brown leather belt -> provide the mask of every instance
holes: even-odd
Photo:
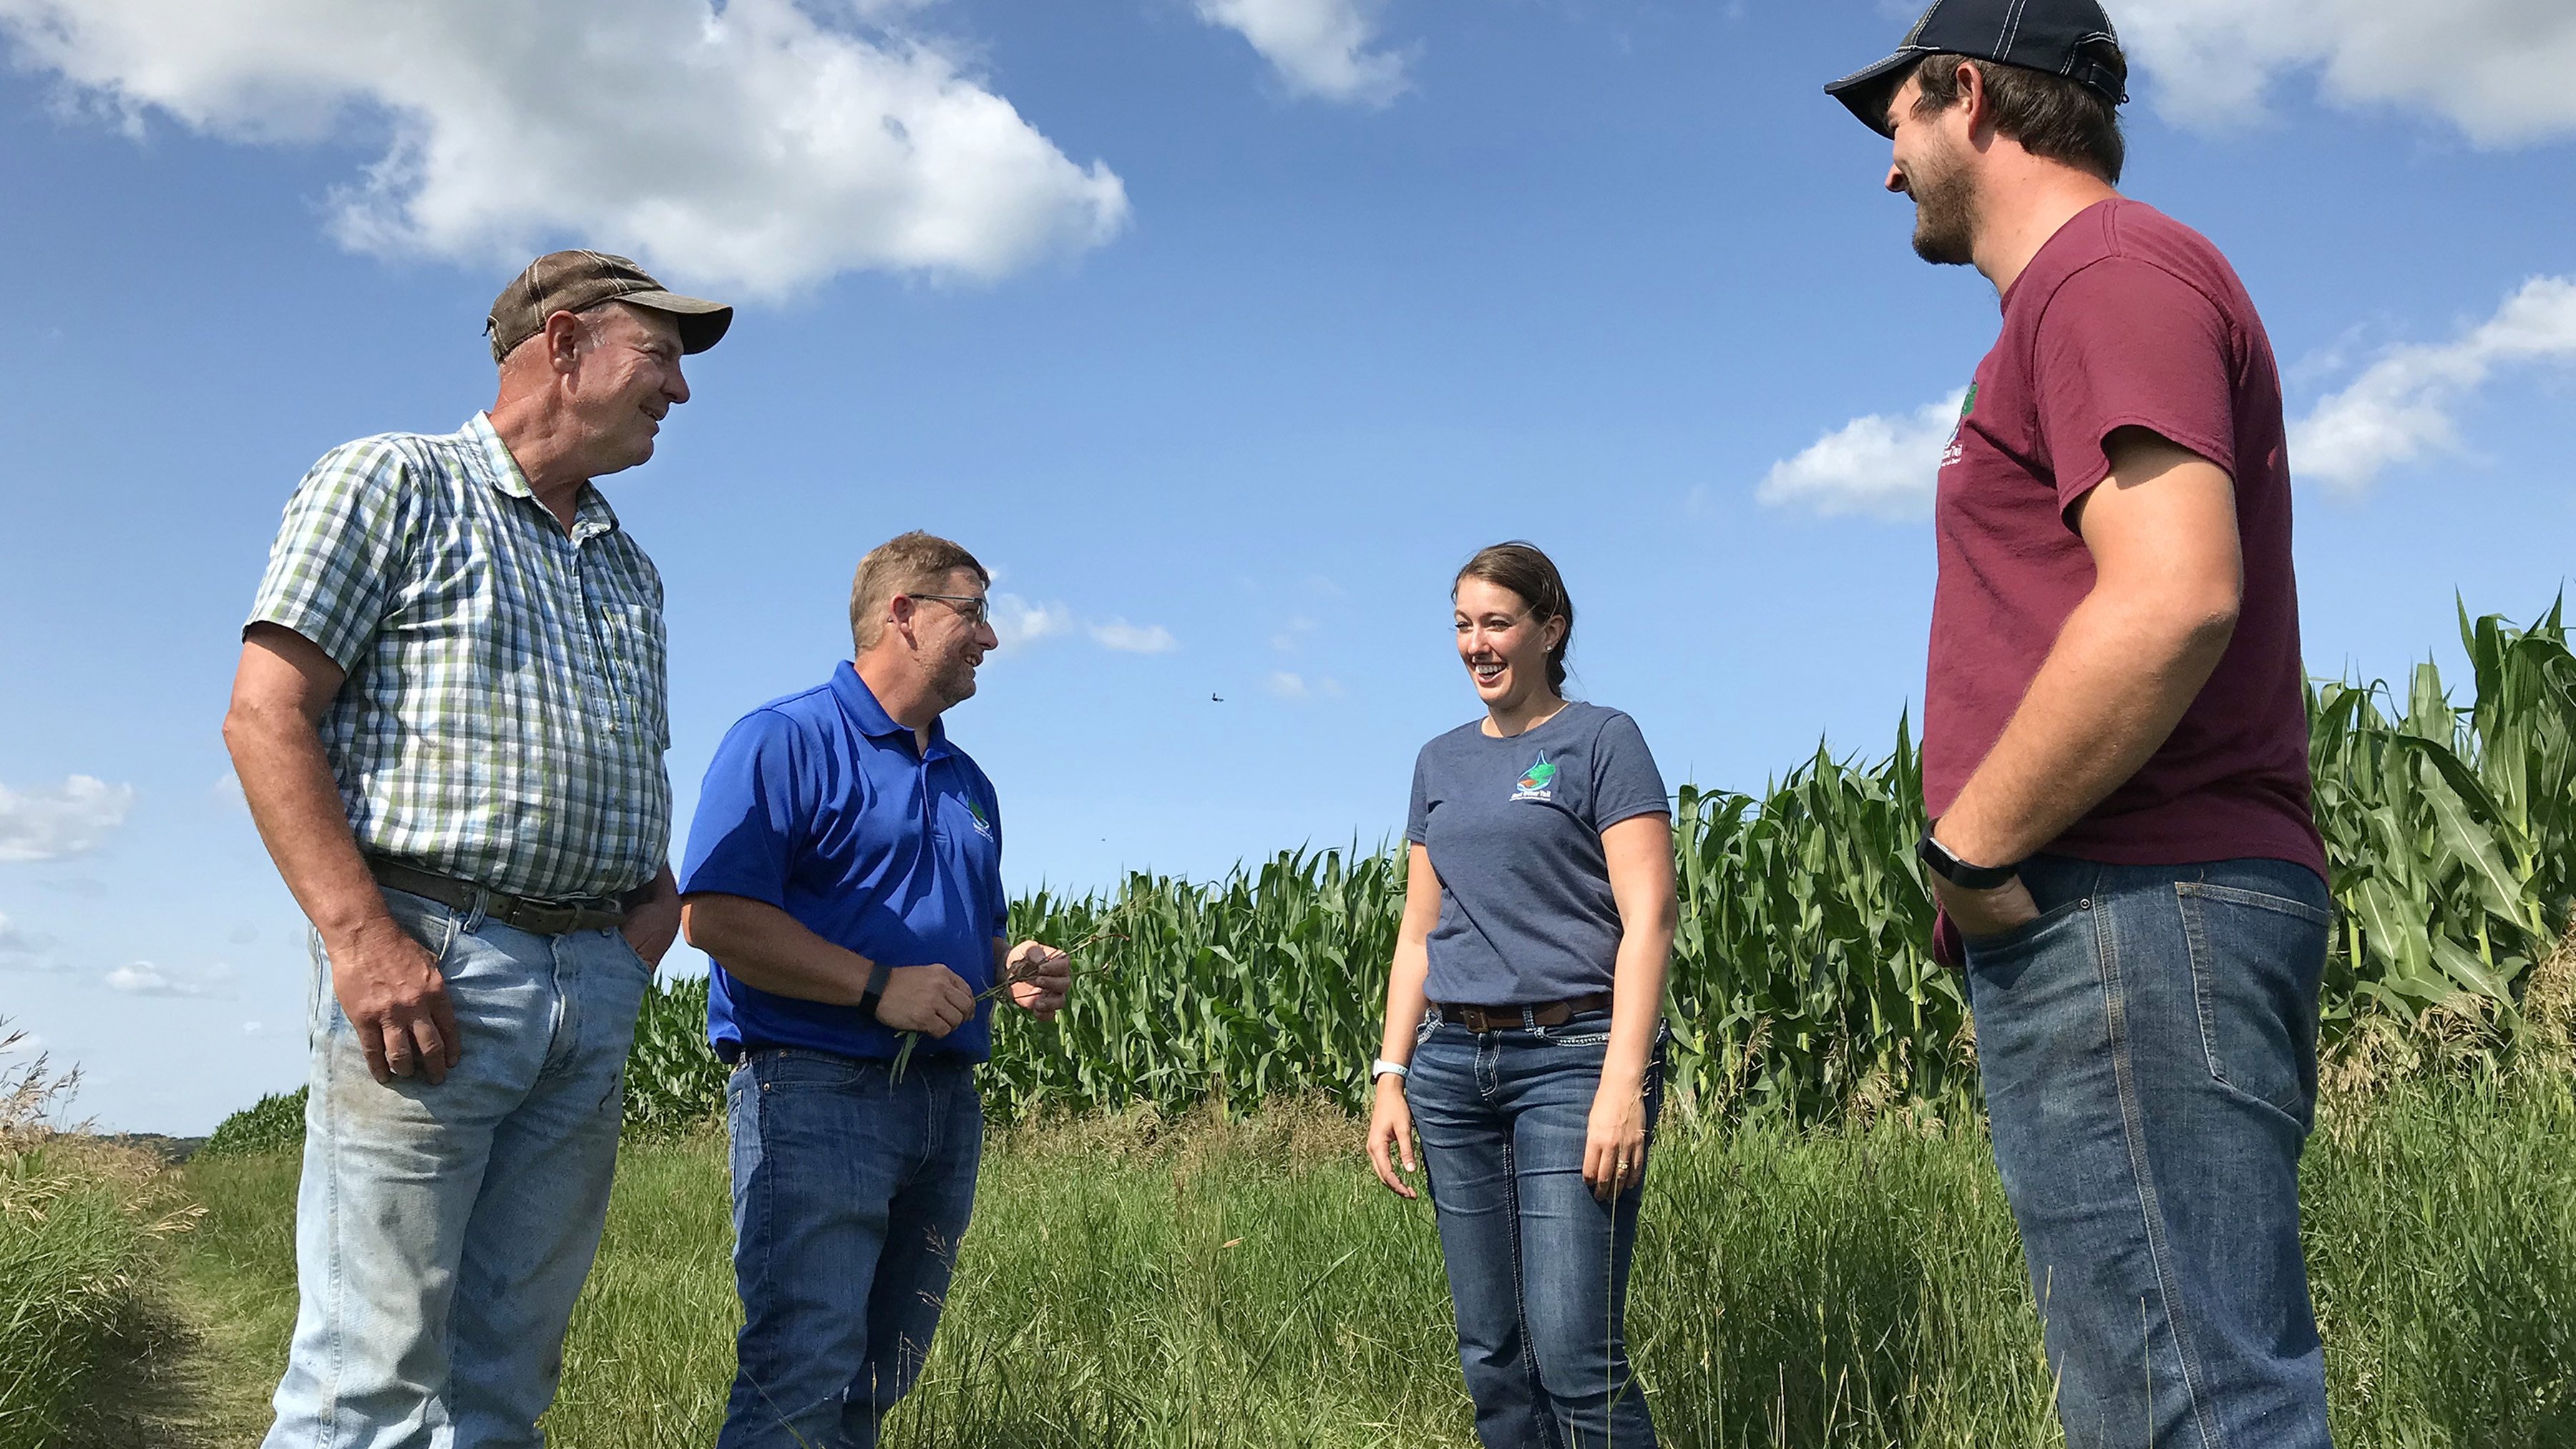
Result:
[[[622,925],[626,915],[621,903],[603,898],[579,898],[560,901],[545,901],[489,890],[464,880],[411,867],[383,858],[370,856],[366,858],[371,873],[381,885],[438,902],[458,911],[472,911],[478,904],[486,918],[537,935],[559,935],[579,931],[616,929]]]
[[[1445,1003],[1433,1003],[1441,1021],[1465,1026],[1477,1033],[1523,1029],[1525,1025],[1555,1027],[1582,1013],[1612,1009],[1614,998],[1611,992],[1598,992],[1559,1001],[1510,1006],[1480,1006]]]

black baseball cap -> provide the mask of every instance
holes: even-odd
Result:
[[[1883,136],[1892,136],[1885,114],[1895,92],[1923,56],[1952,54],[2061,75],[2085,85],[2117,104],[2127,101],[2125,65],[2088,53],[2088,47],[2106,43],[2116,51],[2119,39],[2099,0],[1934,0],[1890,57],[1824,86],[1827,93],[1844,103],[1858,119]]]

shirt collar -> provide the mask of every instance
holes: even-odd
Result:
[[[487,412],[476,412],[461,432],[482,464],[486,485],[505,495],[535,502],[533,491],[508,448],[491,423]],[[585,481],[578,492],[571,538],[576,544],[619,529],[618,518],[594,484]]]
[[[910,742],[913,731],[891,718],[849,661],[842,661],[835,669],[831,683],[835,697],[862,734],[872,738],[901,737]],[[935,719],[930,728],[930,747],[923,755],[924,761],[955,752],[946,739],[944,721]]]

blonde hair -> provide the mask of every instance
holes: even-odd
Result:
[[[854,649],[861,654],[875,646],[882,632],[886,608],[895,596],[942,586],[950,574],[961,569],[973,572],[981,584],[990,587],[990,573],[961,545],[916,529],[882,543],[864,555],[853,577],[849,611]]]

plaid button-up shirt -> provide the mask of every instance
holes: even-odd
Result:
[[[664,862],[669,832],[663,591],[657,570],[595,489],[584,484],[569,535],[537,500],[485,414],[452,435],[386,434],[334,448],[310,470],[290,500],[249,622],[277,624],[313,642],[347,673],[320,730],[359,848],[507,892],[547,899],[616,895],[648,881]]]

